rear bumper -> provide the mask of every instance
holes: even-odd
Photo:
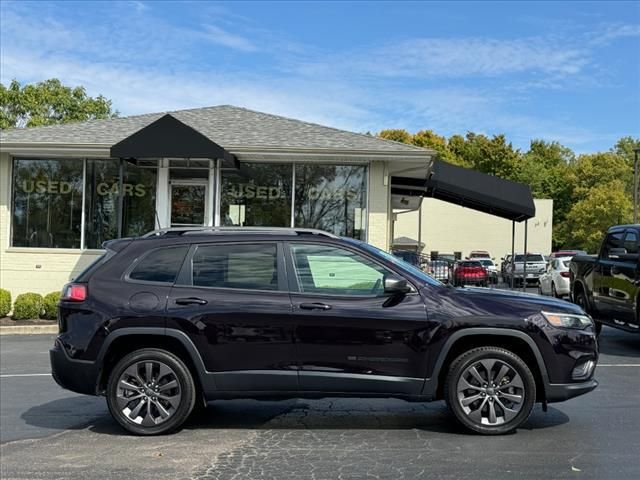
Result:
[[[63,388],[74,392],[83,394],[96,395],[97,380],[99,372],[94,362],[75,360],[69,358],[64,349],[57,340],[54,346],[50,351],[50,359],[52,375],[55,381]]]
[[[585,382],[568,384],[549,384],[545,386],[546,394],[546,398],[548,403],[560,402],[585,394],[594,390],[598,385],[597,380],[592,379]]]

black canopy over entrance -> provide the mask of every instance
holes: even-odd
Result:
[[[526,220],[535,216],[535,207],[529,186],[447,163],[436,159],[432,164],[431,172],[427,179],[403,177],[392,177],[392,194],[428,196],[518,222]]]
[[[124,158],[128,159],[168,157],[179,158],[198,158],[221,159],[224,167],[238,168],[238,162],[235,156],[193,128],[185,124],[170,114],[166,114],[159,119],[134,133],[111,147],[110,153],[112,157]]]

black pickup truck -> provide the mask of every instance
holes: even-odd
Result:
[[[573,257],[570,266],[570,284],[572,300],[593,316],[596,321],[596,329],[599,334],[603,324],[635,333],[640,333],[639,305],[640,297],[640,224],[633,225],[620,225],[609,228],[597,256],[581,255]]]

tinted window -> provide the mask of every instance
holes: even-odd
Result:
[[[381,294],[384,290],[383,279],[386,270],[367,258],[351,251],[330,246],[297,244],[291,244],[297,277],[301,291],[307,293],[322,293],[342,295],[352,295],[365,296]]]
[[[193,286],[260,290],[278,290],[277,263],[277,252],[275,244],[258,244],[244,245],[211,245],[199,246],[192,260],[193,276]]]
[[[602,255],[604,258],[608,258],[609,252],[612,248],[622,248],[622,241],[624,232],[622,231],[620,232],[613,232],[607,235],[603,244],[603,248]]]
[[[543,255],[529,254],[526,257],[526,261],[529,262],[543,262],[545,261]],[[521,254],[515,256],[515,262],[523,262],[524,260],[525,255]]]
[[[624,247],[628,253],[634,254],[638,253],[638,238],[637,233],[633,231],[629,231],[626,235],[624,242]]]
[[[174,283],[188,249],[187,245],[179,247],[156,249],[144,257],[129,275],[130,279],[154,282],[169,283]]]

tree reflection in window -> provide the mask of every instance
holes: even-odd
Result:
[[[335,234],[364,240],[366,224],[366,176],[367,170],[365,166],[343,165],[296,165],[295,214],[295,227],[315,228],[331,232]]]

